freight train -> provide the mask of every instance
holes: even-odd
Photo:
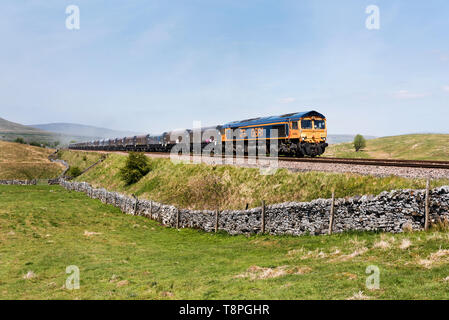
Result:
[[[253,148],[257,148],[261,143],[265,143],[266,151],[270,150],[270,140],[277,139],[278,154],[300,157],[308,156],[315,157],[323,154],[327,146],[327,123],[324,115],[316,111],[306,111],[275,116],[255,118],[231,122],[221,125],[193,130],[178,130],[166,132],[160,135],[144,135],[111,139],[107,139],[70,144],[68,149],[83,150],[126,151],[149,152],[170,152],[174,147],[178,148],[182,146],[186,150],[191,152],[204,151],[221,144],[220,150],[228,150],[225,146],[230,146],[235,154],[247,153]]]

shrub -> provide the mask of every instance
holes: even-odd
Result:
[[[67,173],[67,174],[73,178],[75,178],[79,176],[82,172],[80,168],[75,166],[74,167],[70,167],[70,168]]]
[[[32,146],[41,147],[41,144],[38,142],[32,141],[34,142],[30,142],[31,147]]]
[[[23,138],[19,137],[15,139],[14,142],[22,144],[25,144],[25,142]]]
[[[121,179],[127,184],[125,185],[130,185],[136,183],[150,171],[150,167],[149,162],[147,157],[142,153],[131,152],[128,157],[124,168],[120,169],[120,173]]]
[[[362,149],[366,147],[366,141],[364,137],[361,135],[359,134],[355,136],[354,141],[354,147],[356,152],[357,152]]]

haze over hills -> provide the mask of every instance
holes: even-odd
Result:
[[[39,134],[50,134],[47,132],[45,132],[37,128],[35,128],[17,123],[6,120],[7,119],[0,118],[0,133],[25,133],[30,134],[34,133]]]
[[[19,137],[23,138],[27,142],[37,141],[42,142],[53,142],[58,141],[62,144],[67,144],[73,141],[86,141],[90,140],[112,138],[138,135],[138,132],[117,130],[86,125],[70,123],[57,123],[39,124],[27,126],[0,118],[0,139],[11,141]],[[351,134],[328,134],[328,144],[335,144],[353,141],[355,135]],[[365,136],[366,139],[372,139],[377,137],[369,136]]]
[[[44,131],[13,122],[0,118],[0,140],[11,141],[20,138],[28,142],[50,143],[54,143],[56,141],[62,141],[58,139],[57,135],[53,133]]]
[[[105,138],[114,138],[118,137],[138,135],[140,133],[129,131],[123,131],[86,125],[70,123],[50,123],[48,124],[42,124],[30,125],[30,127],[46,131],[49,131],[61,134],[72,136],[79,136],[104,139]]]
[[[79,142],[84,141],[99,139],[120,137],[125,136],[136,135],[137,133],[129,131],[122,131],[77,124],[63,123],[56,123],[31,126],[24,125],[0,118],[0,140],[13,141],[20,138],[29,143],[32,142],[37,142],[41,144],[53,144],[58,141],[61,145],[66,145],[73,141]]]

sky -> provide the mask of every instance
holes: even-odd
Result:
[[[156,134],[172,129],[192,127],[193,121],[201,121],[202,126],[220,124],[235,120],[310,110],[315,110],[327,115],[329,134],[362,134],[378,136],[428,132],[449,133],[449,0],[412,1],[408,0],[294,0],[290,1],[238,0],[165,0],[161,1],[145,0],[78,0],[1,0],[0,8],[0,117],[24,124],[67,122]],[[365,11],[370,4],[379,7],[379,29],[368,29],[365,22],[370,15]],[[66,7],[75,4],[79,9],[79,29],[68,29]]]

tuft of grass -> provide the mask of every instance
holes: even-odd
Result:
[[[286,169],[280,169],[273,175],[261,175],[259,169],[228,166],[214,166],[203,164],[176,164],[165,158],[149,158],[150,172],[138,182],[130,186],[121,180],[120,169],[125,166],[127,156],[118,154],[110,154],[106,160],[79,177],[75,180],[89,182],[95,187],[103,187],[112,191],[118,191],[129,195],[134,194],[142,198],[175,205],[182,208],[199,209],[244,209],[248,203],[250,208],[260,206],[262,199],[268,204],[296,201],[308,201],[319,198],[330,198],[334,187],[338,198],[367,194],[372,194],[376,195],[385,190],[425,188],[425,179],[409,179],[392,176],[383,178],[363,175],[314,172],[291,172]],[[432,187],[440,186],[449,184],[449,179],[432,181]],[[80,157],[76,155],[64,158]],[[66,151],[70,153],[78,153],[75,151]]]
[[[421,232],[394,235],[395,243],[400,244],[406,239],[414,244],[403,251],[397,244],[386,250],[375,249],[375,244],[382,240],[392,242],[393,237],[381,234],[353,232],[328,236],[230,236],[223,233],[213,234],[191,229],[171,229],[143,217],[122,214],[118,209],[89,198],[82,193],[70,192],[58,186],[0,186],[0,291],[2,299],[285,299],[384,299],[449,299],[447,266],[449,246],[449,234],[441,231]],[[76,265],[80,271],[80,290],[65,290],[67,266]],[[366,268],[372,264],[380,268],[380,290],[366,289]],[[421,264],[424,259],[428,260],[428,264]]]
[[[408,135],[395,136],[366,140],[366,148],[358,152],[354,151],[353,143],[344,143],[329,146],[326,150],[324,156],[329,157],[358,158],[377,158],[419,160],[438,160],[447,161],[449,158],[449,134],[412,134]]]

